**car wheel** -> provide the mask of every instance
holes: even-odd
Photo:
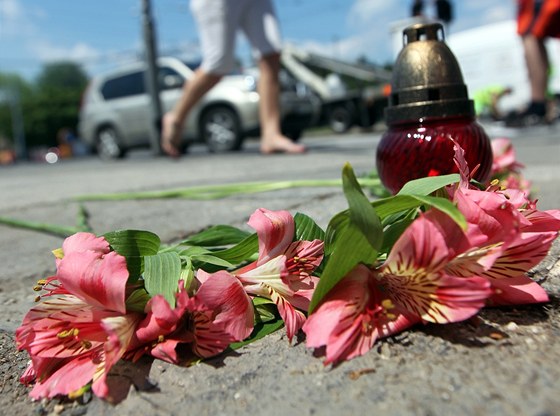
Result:
[[[118,159],[123,157],[125,153],[120,143],[119,137],[117,131],[112,127],[108,126],[100,129],[97,135],[96,148],[97,153],[100,158],[104,160],[111,160]]]
[[[352,113],[347,107],[343,106],[338,106],[333,108],[330,112],[329,117],[329,125],[331,129],[336,133],[340,134],[344,133],[348,131],[352,125]]]
[[[225,152],[235,150],[239,150],[242,144],[242,137],[240,129],[240,125],[238,116],[232,109],[225,107],[215,107],[207,110],[202,117],[200,127],[203,138],[211,152]]]

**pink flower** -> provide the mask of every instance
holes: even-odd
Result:
[[[530,190],[531,182],[525,179],[522,174],[523,165],[516,160],[516,155],[515,150],[510,140],[505,138],[495,138],[491,142],[493,153],[493,163],[491,171],[489,184],[492,181],[497,181],[500,187],[509,189]]]
[[[112,366],[123,356],[131,339],[135,326],[140,318],[138,314],[126,313],[125,294],[128,275],[125,258],[109,250],[109,244],[102,238],[86,233],[79,233],[66,239],[63,245],[63,253],[57,262],[57,274],[48,282],[54,285],[49,296],[26,314],[22,324],[16,331],[16,341],[19,349],[27,350],[31,358],[31,364],[21,380],[28,383],[35,377],[37,381],[31,393],[34,399],[74,394],[91,381],[94,393],[100,397],[107,397],[109,393],[106,383],[106,376]]]
[[[456,229],[444,234],[437,223],[440,213],[422,215],[409,226],[394,245],[386,261],[375,271],[360,265],[336,285],[325,297],[315,312],[310,315],[303,328],[307,336],[307,346],[314,348],[326,346],[326,364],[352,358],[365,353],[371,348],[376,339],[401,331],[417,322],[449,323],[468,319],[481,309],[492,292],[486,279],[476,276],[465,278],[450,276],[444,267],[458,253],[450,248],[450,237],[458,241],[458,246],[468,247],[468,240],[455,223]]]
[[[446,230],[437,221],[448,216],[432,209],[427,214],[423,214],[408,227],[392,248],[387,259],[376,273],[378,279],[395,304],[400,306],[424,321],[438,323],[458,322],[467,319],[477,313],[484,305],[491,292],[489,283],[485,279],[474,274],[468,277],[456,277],[448,273],[446,267],[459,253],[463,249],[455,250],[449,247],[466,247],[466,236],[461,237],[456,231]]]
[[[529,200],[527,192],[519,189],[503,189],[492,186],[485,191],[470,189],[468,167],[461,170],[461,185],[452,193],[453,200],[468,222],[467,236],[472,247],[462,252],[446,266],[447,272],[457,276],[469,276],[474,274],[487,278],[495,291],[488,302],[494,305],[535,303],[547,301],[548,297],[543,289],[524,274],[545,257],[560,228],[560,211],[547,211],[541,212],[536,209],[536,203]],[[459,167],[465,165],[462,149],[456,148],[455,159]],[[452,228],[449,219],[441,219],[442,229],[446,232]]]
[[[248,224],[256,230],[259,241],[259,255],[257,260],[247,266],[232,273],[242,282],[245,289],[250,295],[263,297],[272,300],[277,306],[280,314],[285,323],[287,335],[290,341],[301,328],[306,318],[303,311],[307,311],[317,280],[312,274],[322,261],[323,255],[323,242],[319,240],[309,241],[293,241],[295,226],[293,218],[287,211],[271,211],[261,208],[251,216]]]
[[[510,172],[519,173],[524,166],[516,160],[516,152],[510,140],[506,138],[496,138],[491,141],[491,145],[493,154],[493,162],[491,172],[491,177],[494,177],[505,172]]]
[[[199,269],[198,273],[203,281],[194,296],[189,296],[181,281],[176,306],[173,310],[163,296],[157,295],[150,300],[146,308],[147,316],[138,326],[129,354],[135,359],[146,353],[168,362],[178,364],[180,359],[177,349],[181,344],[190,345],[192,351],[197,357],[206,358],[216,355],[224,351],[230,343],[243,340],[251,334],[253,328],[254,314],[252,303],[239,281],[226,272],[220,272],[210,275]]]
[[[371,349],[376,340],[402,331],[420,320],[393,303],[386,293],[381,290],[372,272],[366,266],[358,266],[353,270],[327,294],[318,308],[308,318],[303,327],[306,337],[306,345],[310,348],[319,348],[326,345],[324,365],[351,359],[364,354]]]

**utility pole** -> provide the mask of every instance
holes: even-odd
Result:
[[[14,142],[14,147],[16,158],[16,160],[20,160],[27,159],[27,148],[24,130],[23,117],[21,107],[21,103],[19,95],[19,91],[15,88],[8,88],[6,89],[0,89],[0,102],[7,102],[10,108],[12,123],[12,131]]]
[[[146,63],[146,69],[145,84],[151,100],[152,118],[150,125],[150,143],[153,154],[158,155],[162,154],[160,140],[162,121],[162,111],[159,93],[157,58],[157,52],[154,25],[150,0],[142,0],[142,18],[144,45],[145,51],[144,55]]]

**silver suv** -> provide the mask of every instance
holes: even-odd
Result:
[[[151,117],[150,97],[145,88],[144,77],[147,67],[139,61],[102,76],[95,77],[90,83],[83,97],[78,128],[81,139],[98,153],[101,158],[112,159],[123,157],[128,149],[139,147],[148,147]],[[228,75],[206,94],[189,115],[184,133],[184,147],[195,141],[205,142],[211,152],[221,152],[241,149],[245,137],[255,135],[259,132],[258,110],[259,96],[256,90],[256,79],[254,75]],[[281,79],[281,96],[282,128],[283,132],[297,141],[303,130],[316,122],[320,109],[313,97],[293,80],[287,80],[284,75]],[[160,57],[158,61],[158,79],[163,112],[170,110],[180,97],[184,82],[188,82],[194,75],[194,66],[173,57]]]

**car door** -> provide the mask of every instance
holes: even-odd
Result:
[[[144,145],[149,142],[150,120],[150,116],[151,110],[149,96],[146,92],[144,81],[145,70],[137,70],[111,79],[106,82],[102,89],[102,93],[105,99],[112,118],[123,142],[126,147]]]

